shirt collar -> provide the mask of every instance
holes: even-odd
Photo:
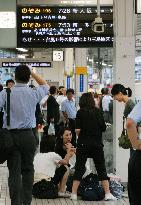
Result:
[[[67,100],[69,102],[74,102],[74,101],[73,97],[72,100],[68,100],[68,97]]]
[[[13,87],[28,87],[28,85],[24,83],[15,83],[17,84]]]

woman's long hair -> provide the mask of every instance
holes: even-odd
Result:
[[[95,107],[95,103],[93,95],[90,93],[86,93],[82,94],[82,96],[80,98],[79,105],[81,110],[82,109],[94,109]]]
[[[65,131],[68,130],[66,131],[71,131],[71,129],[69,127],[65,126],[60,126],[59,133],[58,134],[58,138],[62,138]]]
[[[111,89],[111,94],[114,96],[120,93],[120,91],[123,95],[127,95],[129,97],[133,96],[132,95],[132,90],[128,87],[129,88],[125,88],[122,84],[114,84],[112,90]]]

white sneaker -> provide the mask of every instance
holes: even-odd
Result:
[[[69,192],[58,192],[58,197],[70,198],[69,197],[71,196],[71,193]]]
[[[128,198],[128,193],[124,193],[123,192],[122,197]]]
[[[104,200],[107,201],[114,201],[118,199],[115,197],[110,193],[106,194],[105,193],[105,197]]]
[[[71,193],[70,199],[73,200],[77,200],[77,194],[75,194]]]

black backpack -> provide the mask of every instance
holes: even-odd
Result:
[[[82,199],[88,201],[96,201],[103,200],[104,198],[104,191],[101,185],[99,185],[99,181],[98,176],[92,173],[90,174],[83,179],[82,180],[79,187],[79,193]]]
[[[35,114],[36,120],[36,125],[41,124],[41,126],[44,122],[43,117],[43,115],[40,108],[40,104],[38,103],[37,102]]]
[[[48,181],[44,179],[38,182],[33,185],[32,193],[35,198],[42,199],[54,199],[58,197],[58,190],[57,186],[54,185],[52,181]]]

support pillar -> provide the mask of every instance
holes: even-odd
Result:
[[[120,83],[124,85],[126,87],[130,87],[132,90],[134,96],[135,79],[134,75],[135,71],[135,45],[134,22],[135,18],[134,11],[134,0],[114,0],[114,6],[113,4],[114,12],[114,39],[114,83]],[[120,175],[123,182],[127,182],[128,176],[128,168],[129,154],[129,150],[125,150],[121,148],[119,148],[118,141],[118,137],[120,137],[122,130],[122,119],[124,107],[124,104],[116,102],[114,104],[114,118],[113,129],[114,137],[113,135],[114,149],[114,169],[116,173]]]
[[[68,90],[70,88],[74,88],[74,52],[73,48],[65,48],[65,60],[64,75],[65,86]]]
[[[87,68],[87,49],[85,48],[75,48],[75,83],[76,99],[76,105],[78,105],[79,101],[79,99],[82,94],[83,93],[88,91],[88,85]]]

